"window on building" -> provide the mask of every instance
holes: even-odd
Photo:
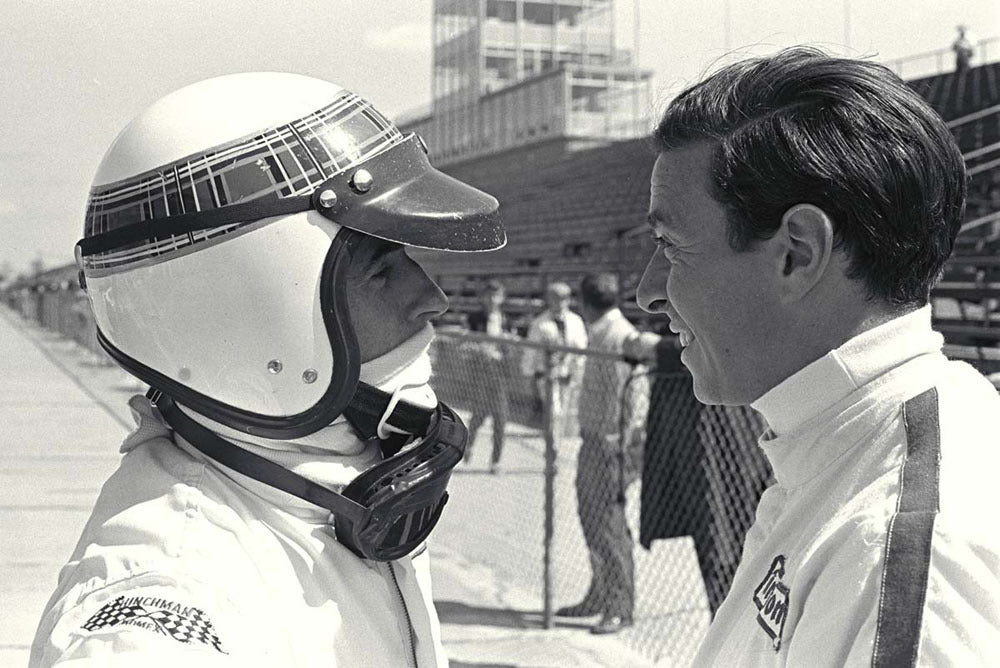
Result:
[[[496,18],[504,22],[514,22],[516,19],[516,4],[514,0],[487,0],[486,9],[486,18]]]
[[[525,22],[551,26],[555,23],[555,8],[554,4],[545,2],[525,2],[523,6],[523,17]]]

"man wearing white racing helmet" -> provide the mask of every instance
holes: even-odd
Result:
[[[419,136],[404,136],[365,100],[331,83],[297,75],[260,73],[225,76],[188,86],[158,101],[127,126],[106,154],[91,190],[83,239],[77,245],[78,262],[104,348],[119,364],[151,386],[150,394],[129,401],[138,426],[122,445],[123,461],[107,483],[41,620],[31,654],[31,666],[194,662],[198,665],[447,665],[430,596],[428,558],[423,547],[445,504],[447,479],[466,447],[466,428],[429,388],[431,318],[448,307],[442,291],[405,252],[404,245],[451,251],[488,251],[504,246],[496,199],[432,169]]]

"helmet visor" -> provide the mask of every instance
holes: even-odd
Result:
[[[321,214],[343,226],[374,236],[409,246],[448,251],[483,251],[499,249],[506,244],[506,236],[500,218],[498,201],[491,196],[435,169],[429,162],[423,143],[417,135],[411,134],[401,143],[385,150],[359,165],[327,180],[314,193],[316,208]]]

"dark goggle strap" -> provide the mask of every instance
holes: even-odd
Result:
[[[394,167],[394,161],[409,161],[430,170],[426,157],[426,147],[419,135],[411,134],[406,140],[346,170],[329,177],[309,194],[283,197],[263,196],[247,202],[230,204],[215,209],[164,216],[131,223],[79,240],[77,246],[80,257],[115,251],[132,244],[235,224],[251,222],[269,217],[288,215],[314,209],[334,221],[346,217],[351,209],[396,187],[407,175]],[[373,171],[380,175],[379,188],[373,189],[371,183]]]
[[[366,522],[370,511],[366,507],[258,455],[237,446],[223,439],[210,430],[194,421],[180,410],[171,398],[152,388],[146,395],[158,409],[172,429],[198,450],[211,459],[237,472],[328,510],[336,516],[342,516],[357,524]]]
[[[153,239],[162,238],[234,224],[253,221],[268,217],[297,213],[313,209],[313,194],[280,198],[263,198],[243,203],[234,204],[211,210],[173,215],[161,218],[149,219],[122,226],[78,241],[77,246],[82,257],[114,251],[131,244]]]

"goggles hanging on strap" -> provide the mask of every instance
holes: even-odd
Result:
[[[467,430],[459,417],[442,402],[430,411],[426,432],[416,445],[400,449],[396,439],[381,441],[385,459],[360,475],[338,493],[303,477],[269,460],[230,443],[184,414],[170,397],[151,389],[147,396],[159,410],[171,428],[199,451],[228,468],[328,510],[338,541],[359,557],[377,561],[389,561],[401,558],[415,550],[431,533],[448,498],[446,489],[452,470],[462,459],[467,443]]]

